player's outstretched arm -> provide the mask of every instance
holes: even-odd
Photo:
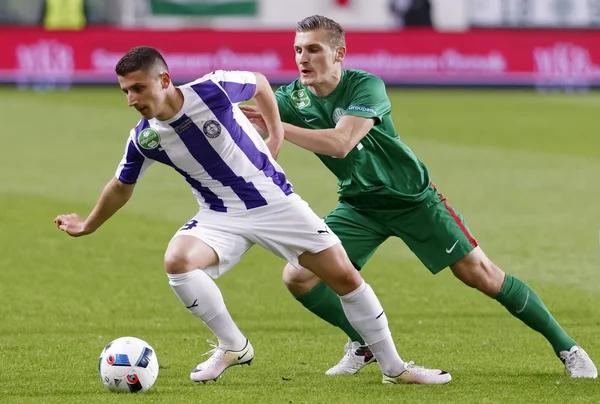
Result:
[[[345,115],[340,120],[334,129],[307,129],[298,127],[287,123],[283,123],[285,134],[285,139],[305,149],[320,154],[340,158],[344,158],[372,128],[375,122],[373,118],[367,118],[349,115]]]
[[[84,221],[77,213],[58,215],[54,221],[59,229],[74,237],[78,237],[90,234],[97,230],[100,226],[122,207],[130,198],[134,190],[135,184],[125,184],[114,176],[105,187],[102,192],[94,208],[88,217]]]
[[[276,159],[284,139],[284,132],[275,96],[269,82],[263,74],[259,73],[254,73],[256,77],[256,92],[253,98],[258,110],[264,121],[267,133],[270,135],[265,142],[274,158]]]

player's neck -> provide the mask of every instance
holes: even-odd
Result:
[[[165,104],[163,110],[155,117],[159,120],[164,121],[171,119],[182,109],[184,102],[184,97],[182,91],[172,85],[168,90],[169,92],[165,100]]]
[[[309,91],[311,91],[315,95],[319,97],[325,97],[331,94],[337,87],[341,80],[342,72],[340,68],[339,70],[334,73],[326,80],[324,80],[312,86],[308,86]]]

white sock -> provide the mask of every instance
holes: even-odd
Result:
[[[227,350],[240,350],[244,348],[246,344],[246,339],[232,319],[226,308],[222,295],[218,287],[215,283],[204,271],[198,269],[186,273],[178,274],[167,274],[169,278],[169,284],[177,296],[193,315],[200,318],[216,336],[220,347]]]
[[[384,374],[390,376],[394,376],[398,375],[404,371],[404,363],[398,354],[392,339],[388,324],[387,318],[381,305],[377,297],[371,287],[364,282],[357,289],[350,293],[340,297],[343,309],[350,323],[358,332],[362,336],[366,343],[370,348]]]
[[[231,317],[228,311],[226,309],[210,320],[204,323],[211,329],[218,339],[220,347],[226,350],[236,351],[240,351],[246,347],[247,341],[246,337],[241,332]]]
[[[391,335],[383,340],[368,346],[377,360],[382,372],[386,375],[392,377],[396,377],[406,370],[404,363],[398,354]],[[382,362],[380,362],[380,358],[382,358]]]

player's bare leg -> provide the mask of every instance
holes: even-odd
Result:
[[[519,319],[532,329],[539,332],[549,341],[558,357],[562,360],[569,375],[574,378],[597,378],[597,369],[587,354],[561,327],[537,295],[527,284],[516,278],[506,274],[485,255],[481,248],[477,247],[451,267],[454,275],[464,283],[469,286],[477,289],[488,296],[493,298],[503,305],[511,314]]]
[[[199,318],[208,326],[218,339],[218,344],[212,344],[213,349],[206,353],[211,354],[210,358],[196,367],[189,377],[196,382],[204,382],[217,379],[228,367],[243,364],[250,364],[254,356],[254,352],[252,346],[235,324],[227,310],[221,293],[215,282],[201,269],[218,264],[218,256],[214,250],[196,237],[181,235],[172,239],[165,254],[164,263],[171,287],[182,302],[193,315]]]
[[[448,373],[438,369],[428,369],[414,366],[410,363],[405,363],[398,354],[392,339],[385,313],[379,301],[370,286],[365,282],[349,260],[341,244],[341,242],[329,248],[316,254],[306,252],[299,257],[299,264],[312,272],[340,296],[343,309],[349,321],[365,340],[379,364],[383,372],[383,383],[390,383],[446,384],[450,381],[451,377]]]

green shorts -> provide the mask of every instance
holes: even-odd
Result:
[[[424,201],[417,204],[414,209],[400,211],[387,209],[371,210],[357,209],[342,201],[325,219],[328,226],[340,239],[350,259],[357,269],[362,268],[380,245],[389,237],[394,236],[401,238],[410,249],[434,275],[464,257],[478,245],[465,223],[462,215],[453,209],[442,195],[431,185],[432,195]]]

